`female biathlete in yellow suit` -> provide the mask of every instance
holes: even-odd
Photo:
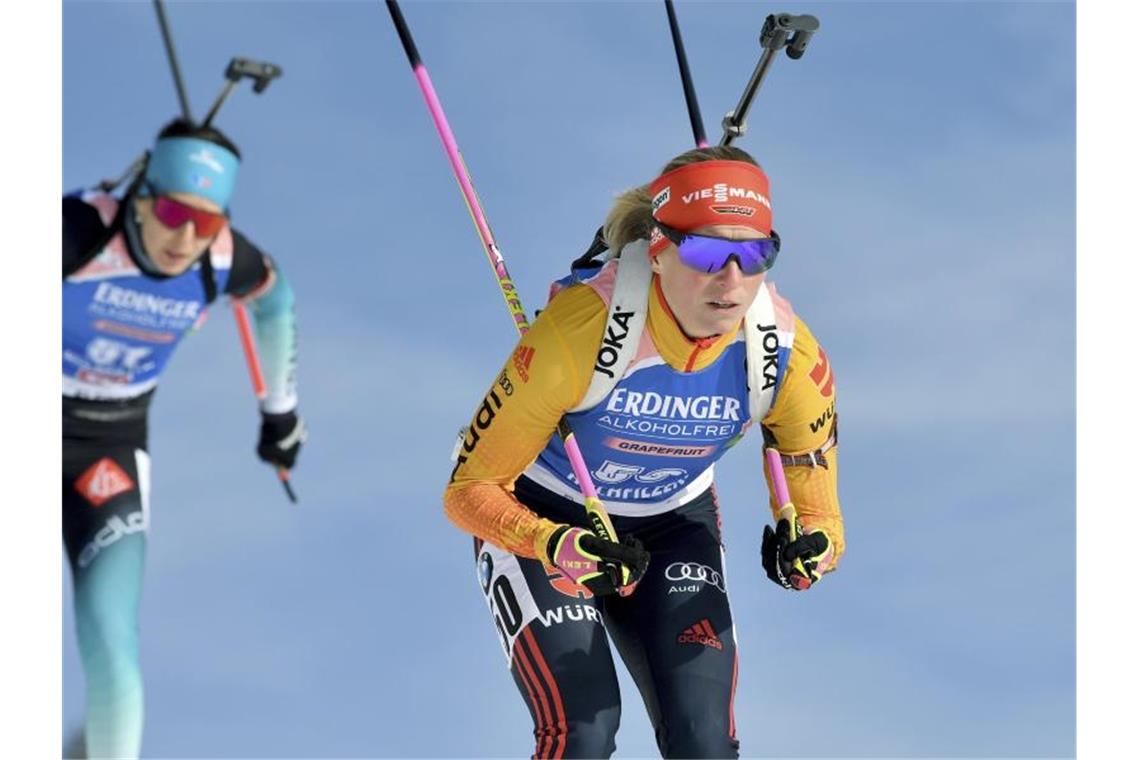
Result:
[[[521,695],[533,715],[536,757],[608,757],[614,750],[621,707],[607,633],[639,686],[664,757],[736,757],[739,749],[732,706],[737,674],[736,644],[723,563],[712,465],[750,424],[750,385],[771,386],[775,394],[761,420],[766,440],[781,452],[798,521],[769,499],[778,530],[765,530],[763,563],[770,577],[787,587],[806,588],[835,567],[845,544],[838,498],[834,379],[823,348],[764,277],[779,248],[772,235],[767,177],[748,154],[734,147],[694,149],[672,160],[653,183],[619,196],[603,228],[610,250],[621,252],[591,278],[558,291],[515,348],[475,413],[444,496],[446,515],[476,539],[479,578]],[[627,547],[596,538],[589,530],[581,494],[555,428],[565,414],[620,537],[637,539],[652,559],[642,576]],[[647,317],[637,336],[614,295],[618,269],[638,256],[649,258]],[[765,325],[764,360],[748,371],[745,315],[758,296],[770,299],[774,323]],[[598,404],[579,410],[594,375],[611,372],[616,349],[637,340],[632,360]],[[630,566],[625,587],[597,574],[602,560],[623,560]]]

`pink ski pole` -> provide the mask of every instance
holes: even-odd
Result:
[[[393,0],[387,0],[387,4],[405,51],[417,80],[473,221],[480,237],[489,262],[496,275],[502,294],[520,335],[525,334],[529,328],[527,317],[502,255],[497,246],[452,132],[430,79],[397,3]],[[602,539],[617,542],[617,536],[610,518],[598,496],[588,469],[573,433],[563,417],[559,422],[558,430],[563,440],[567,455],[584,497],[586,510],[595,534]]]

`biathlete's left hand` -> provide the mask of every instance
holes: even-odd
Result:
[[[263,412],[257,453],[260,459],[277,467],[289,470],[294,466],[302,443],[306,440],[308,432],[304,422],[294,410],[286,413],[272,414]]]
[[[787,589],[801,591],[808,589],[822,577],[818,567],[832,544],[827,534],[821,530],[811,531],[805,534],[798,518],[793,512],[791,516],[780,519],[774,532],[771,526],[765,525],[762,540],[762,562],[768,576],[771,580]]]

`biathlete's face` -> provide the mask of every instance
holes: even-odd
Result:
[[[665,299],[684,332],[695,340],[736,331],[765,278],[765,273],[745,275],[734,255],[721,270],[710,273],[698,271],[682,262],[675,244],[671,244],[652,259],[652,269],[658,274]],[[690,231],[695,234],[736,240],[751,240],[760,237],[755,229],[737,225],[707,225]]]
[[[203,255],[226,223],[226,218],[221,207],[209,200],[186,192],[175,192],[159,196],[139,198],[135,201],[139,219],[142,241],[148,255],[158,270],[167,275],[176,276],[186,271]]]

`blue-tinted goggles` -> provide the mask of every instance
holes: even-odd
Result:
[[[766,271],[773,266],[780,248],[779,237],[773,232],[772,237],[747,240],[737,240],[682,232],[657,222],[656,225],[663,235],[676,246],[681,261],[690,268],[703,273],[715,273],[724,268],[732,258],[736,258],[738,265],[744,275],[755,275]]]

